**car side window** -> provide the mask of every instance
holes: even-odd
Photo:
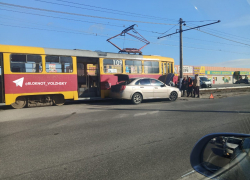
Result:
[[[151,85],[150,80],[151,79],[142,79],[139,81],[140,85]]]
[[[151,79],[151,85],[158,86],[164,85],[163,84],[163,83],[157,80],[153,79]]]
[[[140,80],[138,80],[135,84],[135,85],[139,85],[140,84]]]

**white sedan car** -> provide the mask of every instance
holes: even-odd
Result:
[[[179,89],[174,87],[169,86],[160,81],[156,79],[150,78],[133,78],[126,81],[116,85],[112,86],[111,89],[110,95],[112,98],[119,99],[124,99],[131,100],[134,104],[138,104],[142,102],[143,99],[152,99],[163,98],[167,98],[171,101],[175,101],[178,97],[181,97],[181,93]]]

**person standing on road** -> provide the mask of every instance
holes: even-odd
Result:
[[[192,94],[193,86],[193,81],[191,77],[188,77],[188,85],[187,96],[188,98],[191,93],[191,96],[189,97],[192,97],[193,92]]]
[[[183,95],[181,96],[185,96],[185,91],[187,91],[187,80],[185,76],[182,81],[181,91],[182,90],[183,91]]]
[[[194,98],[197,93],[197,97],[199,98],[199,93],[200,83],[200,79],[198,75],[198,74],[195,75],[194,84]]]

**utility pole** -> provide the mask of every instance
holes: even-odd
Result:
[[[183,77],[183,53],[182,38],[182,32],[194,29],[200,29],[198,28],[202,27],[218,23],[221,21],[219,20],[215,22],[199,26],[198,26],[191,28],[183,30],[182,29],[182,23],[185,27],[185,21],[182,20],[182,18],[180,18],[179,23],[179,29],[178,31],[177,29],[175,33],[173,33],[156,38],[158,39],[173,35],[179,33],[180,35],[180,68],[179,66],[180,72],[179,87],[181,90],[181,84]]]
[[[179,31],[180,35],[180,74],[179,83],[179,87],[181,90],[181,85],[183,84],[181,84],[183,77],[183,54],[182,39],[182,24],[183,22],[181,17],[179,21],[180,27]]]

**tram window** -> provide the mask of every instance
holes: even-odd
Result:
[[[11,62],[10,60],[11,67],[11,71],[14,72],[22,72],[33,73],[37,73],[42,72],[42,60],[40,55],[30,55],[12,54],[11,57]]]
[[[147,74],[155,73],[159,73],[159,62],[155,61],[144,61],[144,73]]]
[[[126,70],[125,71],[126,73],[137,74],[141,74],[142,72],[142,61],[132,60],[126,60],[125,62],[125,66]]]
[[[72,57],[66,56],[46,56],[46,72],[55,73],[72,73],[73,71]]]
[[[105,59],[103,60],[103,64],[104,72],[107,73],[122,73],[123,71],[123,62],[122,60],[112,59]]]

